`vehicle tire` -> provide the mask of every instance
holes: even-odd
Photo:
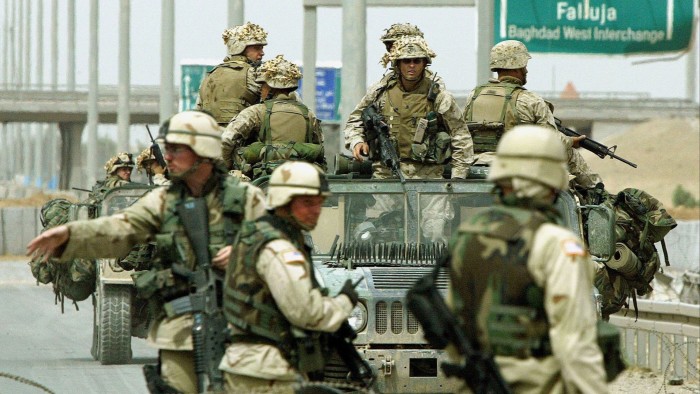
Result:
[[[101,364],[122,364],[130,362],[132,357],[131,344],[131,286],[101,284],[99,289],[97,313],[96,317],[99,321],[95,336],[93,347],[97,346],[98,359]]]

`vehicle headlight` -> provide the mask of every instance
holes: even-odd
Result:
[[[357,332],[363,331],[366,326],[368,314],[367,309],[361,302],[358,302],[348,318],[348,322],[353,329]]]

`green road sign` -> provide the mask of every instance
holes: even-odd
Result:
[[[180,111],[194,109],[196,103],[199,95],[199,87],[207,72],[211,70],[216,64],[206,64],[206,62],[183,62],[181,65],[180,101]]]
[[[510,38],[524,42],[531,52],[557,53],[624,54],[669,52],[685,50],[689,47],[693,30],[694,0],[655,0],[649,1],[627,0],[495,0],[495,12],[494,35],[496,43]]]

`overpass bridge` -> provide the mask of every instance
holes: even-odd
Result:
[[[680,99],[655,99],[643,94],[625,93],[579,93],[577,98],[559,98],[560,92],[538,92],[555,105],[555,114],[566,125],[598,139],[602,139],[631,124],[659,117],[697,117],[700,110],[698,103]],[[79,173],[80,160],[72,160],[81,156],[80,143],[84,127],[87,122],[88,94],[87,88],[75,91],[19,90],[0,90],[0,123],[58,123],[61,136],[61,172],[60,187],[65,188],[71,183],[71,176]],[[130,93],[130,123],[135,124],[159,124],[160,86],[132,86]],[[98,101],[99,123],[109,124],[117,122],[118,102],[118,88],[114,85],[99,87]],[[331,132],[340,128],[340,122],[326,122],[329,146],[340,146],[339,134]],[[466,92],[454,94],[459,105],[464,106]]]

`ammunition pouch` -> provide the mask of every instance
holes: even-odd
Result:
[[[492,352],[496,355],[514,357],[522,359],[532,357],[541,358],[552,354],[551,345],[548,334],[548,325],[545,319],[538,318],[537,309],[532,307],[498,304],[492,304],[490,307],[487,322],[488,339]]]
[[[451,138],[449,134],[445,132],[440,132],[433,134],[428,134],[423,143],[415,143],[411,145],[411,160],[423,163],[434,164],[442,164],[449,160],[451,156]]]
[[[169,385],[164,381],[160,375],[159,365],[149,364],[143,365],[143,372],[145,377],[146,383],[149,393],[154,394],[182,394],[182,393]]]
[[[498,122],[483,122],[479,123],[475,122],[468,122],[468,128],[471,135],[475,154],[487,152],[495,152],[499,141],[505,132],[505,124]]]
[[[617,328],[611,324],[601,320],[597,320],[597,342],[603,354],[607,382],[613,381],[626,367],[621,355],[620,344],[620,334]]]
[[[163,301],[170,301],[190,293],[190,288],[186,279],[180,277],[176,274],[174,274],[172,269],[160,270],[154,269],[146,271],[137,271],[131,274],[139,298],[146,299],[150,299],[155,296],[159,296]]]
[[[300,373],[308,373],[322,371],[325,365],[329,351],[327,334],[319,332],[309,331],[303,330],[296,327],[291,327],[290,331],[292,335],[290,343],[282,349],[284,353],[289,355],[288,359],[297,369]]]

